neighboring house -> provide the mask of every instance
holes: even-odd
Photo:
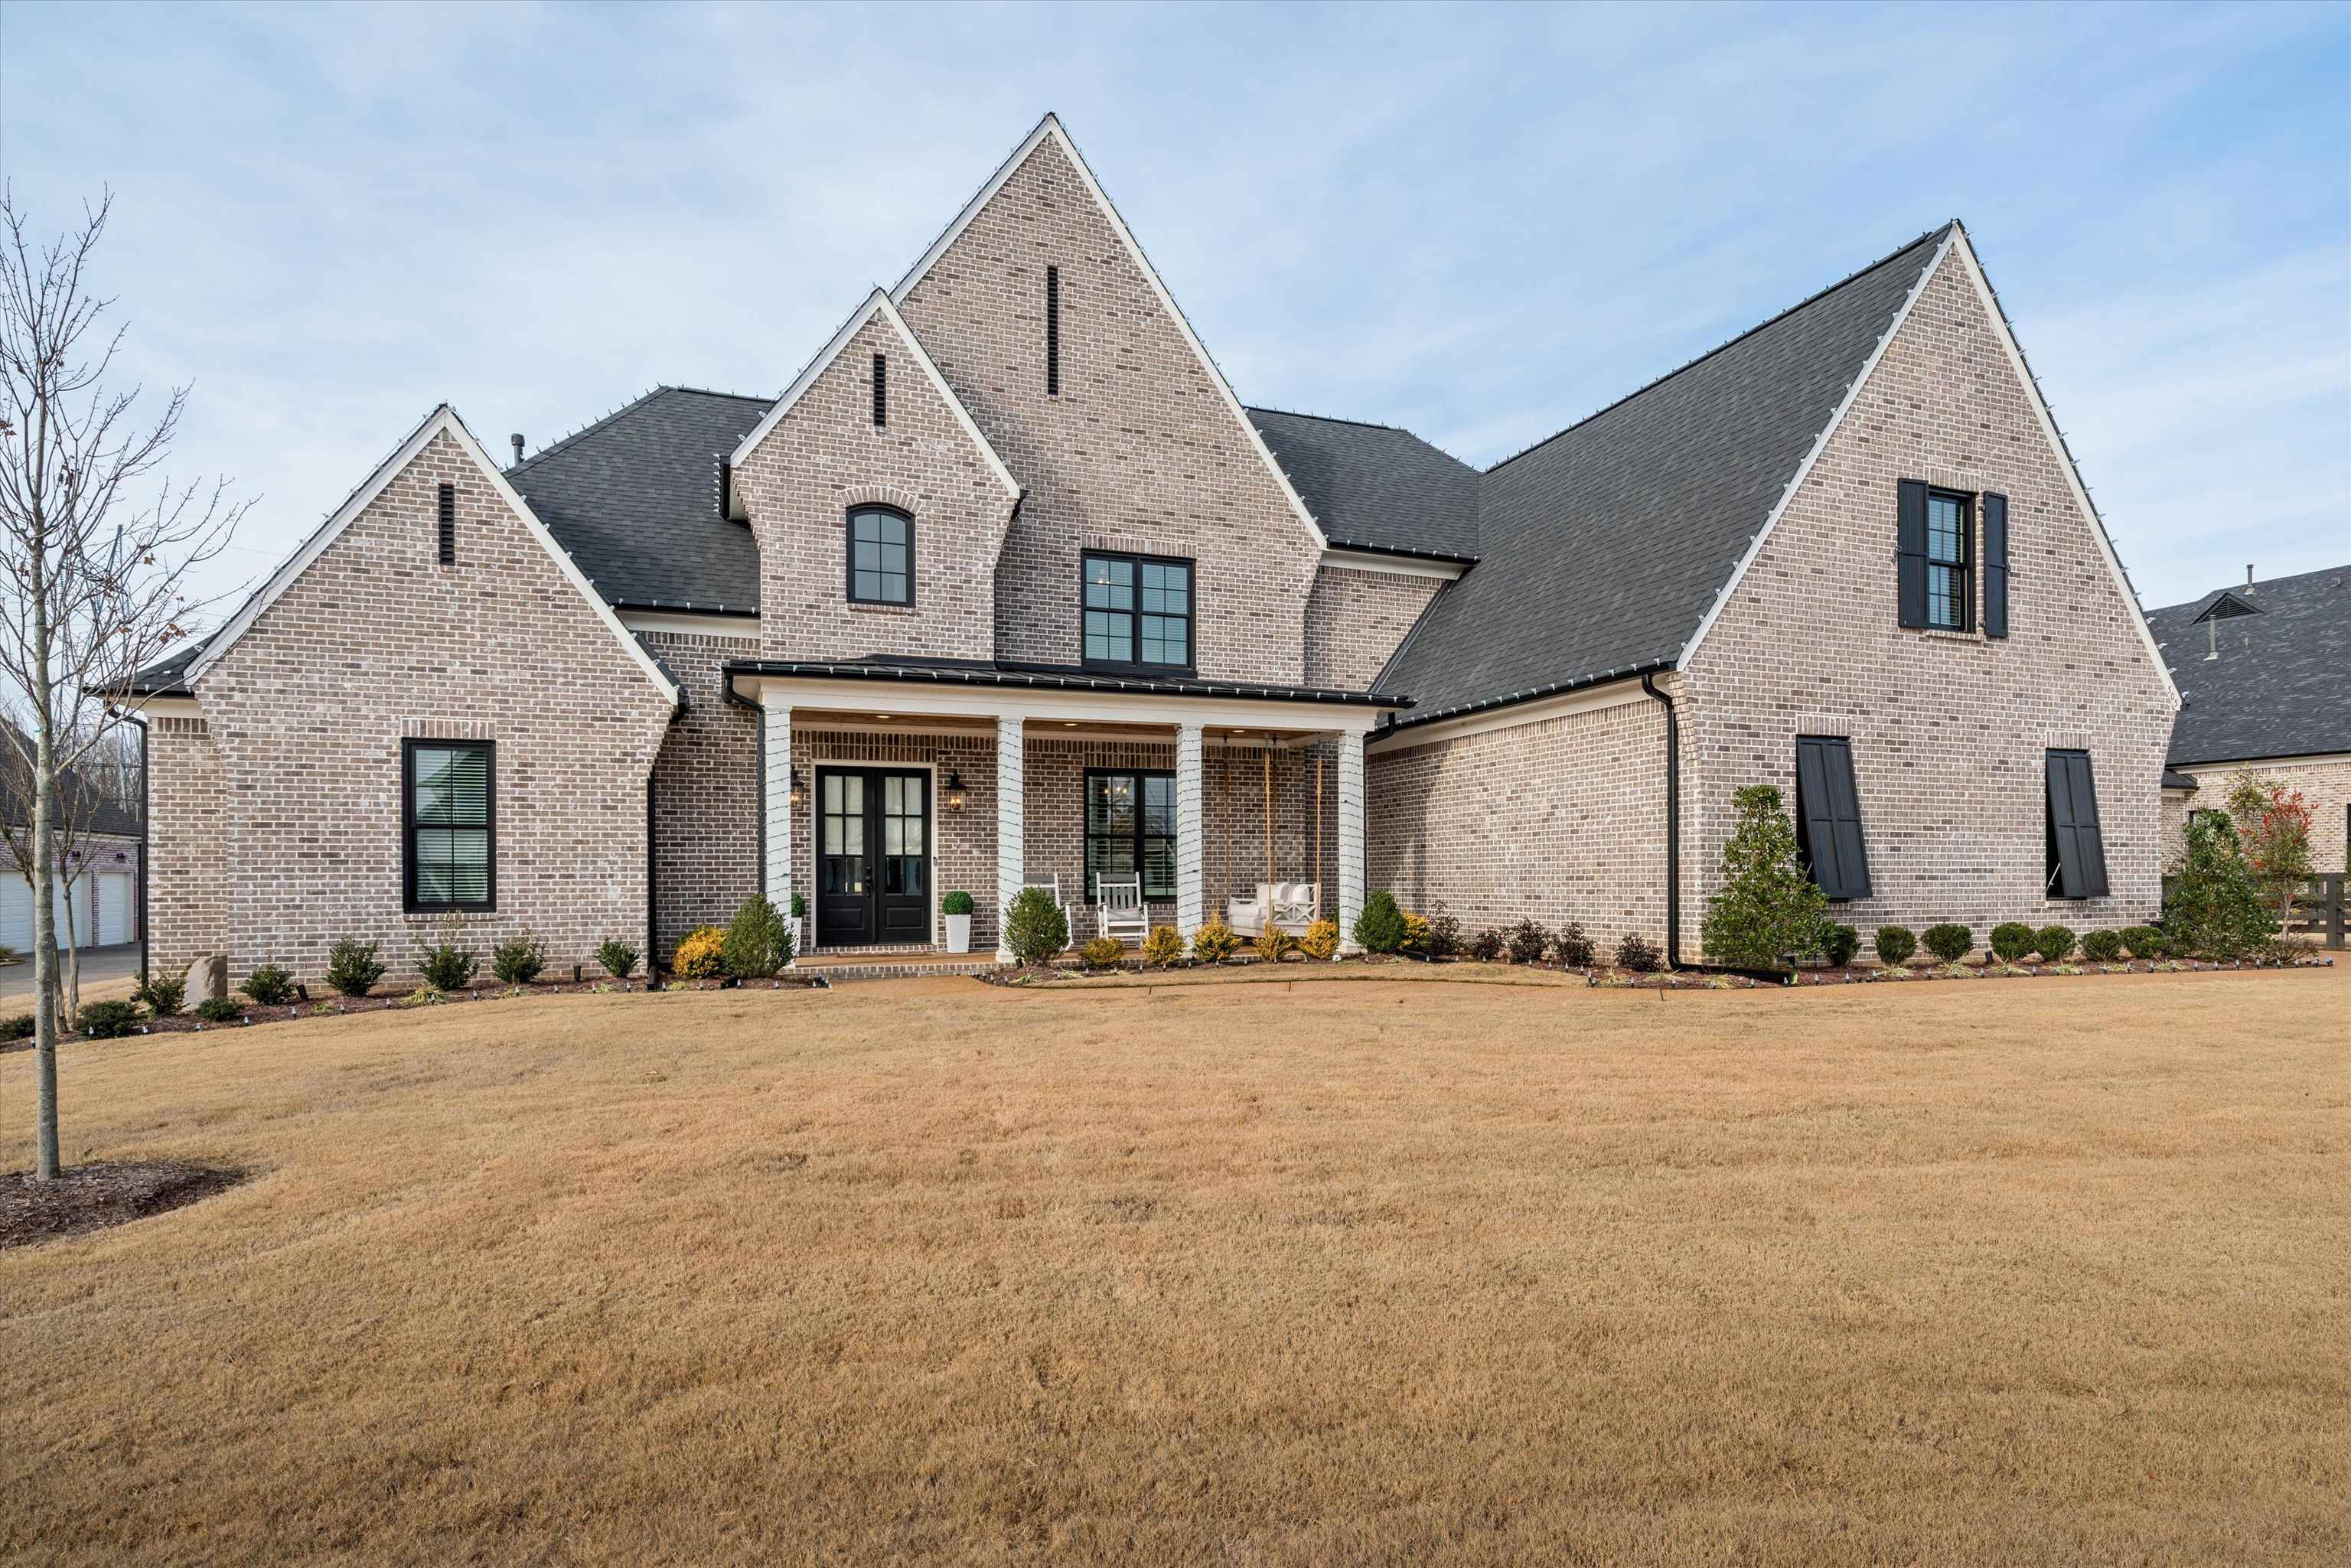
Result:
[[[2312,864],[2319,872],[2346,870],[2346,840],[2351,840],[2351,565],[2255,583],[2249,566],[2246,583],[2150,612],[2148,618],[2184,701],[2171,735],[2163,793],[2167,862],[2184,853],[2186,823],[2193,810],[2223,810],[2236,773],[2248,768],[2301,791],[2313,814]]]
[[[158,961],[216,951],[315,973],[336,936],[377,938],[396,964],[436,919],[543,935],[559,963],[640,932],[661,952],[753,891],[806,894],[819,946],[936,945],[943,891],[974,894],[977,945],[994,946],[1001,903],[1028,880],[1055,878],[1087,936],[1098,878],[1140,874],[1154,918],[1189,929],[1268,883],[1307,883],[1346,933],[1372,887],[1477,925],[1520,917],[1696,944],[1739,784],[1782,785],[1844,916],[1860,924],[2020,918],[2121,925],[2157,909],[2159,770],[2177,701],[2131,591],[1958,224],[1948,225],[1516,458],[1479,473],[1402,430],[1241,405],[1057,121],[1048,116],[896,285],[864,300],[778,399],[662,388],[501,470],[449,408],[433,412],[219,633],[149,673]]]
[[[66,818],[77,827],[69,846],[62,831],[56,835],[57,879],[52,885],[57,942],[85,946],[114,945],[140,938],[139,880],[144,839],[138,815],[90,777],[69,770],[62,791]],[[33,889],[16,850],[22,845],[29,856],[31,811],[30,774],[15,737],[0,737],[0,832],[9,842],[0,852],[0,946],[24,956],[30,953],[35,941]]]

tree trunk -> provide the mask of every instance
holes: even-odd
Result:
[[[33,792],[33,827],[37,1073],[37,1179],[53,1181],[60,1171],[56,1051],[58,1027],[57,981],[58,970],[56,935],[51,791],[38,783],[50,778],[53,754],[52,732],[47,720],[48,692],[37,694],[37,783]]]
[[[64,883],[65,921],[64,992],[68,1016],[78,1019],[80,1004],[79,994],[79,963],[78,925],[74,891],[76,878],[69,868]]]

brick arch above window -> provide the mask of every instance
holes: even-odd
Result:
[[[920,511],[919,497],[910,491],[886,484],[864,484],[848,487],[841,494],[843,510],[841,515],[844,521],[850,512],[864,507],[878,506],[902,512],[911,518],[918,518]]]

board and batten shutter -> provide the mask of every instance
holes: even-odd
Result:
[[[1921,480],[1899,480],[1896,543],[1898,624],[1904,628],[1924,628],[1928,625],[1927,584],[1927,518],[1928,486]]]
[[[1797,823],[1815,881],[1828,898],[1839,901],[1868,897],[1872,889],[1849,741],[1846,737],[1799,737],[1797,742]]]
[[[2052,852],[2051,888],[2060,897],[2077,899],[2106,895],[2108,887],[2101,827],[2090,758],[2086,751],[2053,749],[2045,753],[2047,811]]]
[[[1982,627],[1987,638],[2006,638],[2009,633],[2008,600],[2009,569],[2008,505],[2006,496],[1988,491],[1981,496],[1983,580]]]

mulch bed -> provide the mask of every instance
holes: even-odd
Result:
[[[194,1203],[246,1179],[245,1170],[174,1161],[92,1163],[66,1167],[53,1182],[38,1182],[28,1170],[0,1174],[0,1250],[120,1225]]]
[[[1897,983],[1929,980],[2332,967],[2333,956],[2309,954],[2286,959],[2117,961],[2112,962],[1929,964],[1890,968],[1880,966],[1802,968],[1789,976],[1697,970],[1634,972],[1604,966],[1582,970],[1552,964],[1479,966],[1488,972],[1528,971],[1563,976],[1581,975],[1592,988],[1671,990],[1722,989]],[[1130,963],[1114,970],[1039,965],[986,972],[975,977],[986,983],[1021,988],[1114,975],[1146,976],[1154,972]],[[1434,967],[1471,960],[1424,960],[1395,956],[1373,956],[1330,962],[1292,959],[1280,967],[1320,970],[1416,963]],[[1242,969],[1263,967],[1270,961],[1249,955],[1215,967],[1187,960],[1172,967],[1186,971],[1222,967]]]
[[[647,991],[648,984],[642,978],[622,982],[585,979],[579,981],[538,982],[519,987],[496,982],[452,992],[434,993],[428,1001],[422,992],[391,993],[357,998],[329,995],[269,1008],[246,1002],[240,1019],[217,1023],[200,1020],[188,1012],[142,1019],[128,1039],[141,1035],[228,1030],[311,1017],[344,1015],[518,998]],[[830,983],[820,973],[795,974],[788,972],[769,979],[743,982],[664,978],[662,991],[749,989],[830,988]],[[32,1040],[0,1042],[0,1054],[34,1049]],[[83,1037],[68,1032],[60,1034],[61,1041],[79,1041]]]

